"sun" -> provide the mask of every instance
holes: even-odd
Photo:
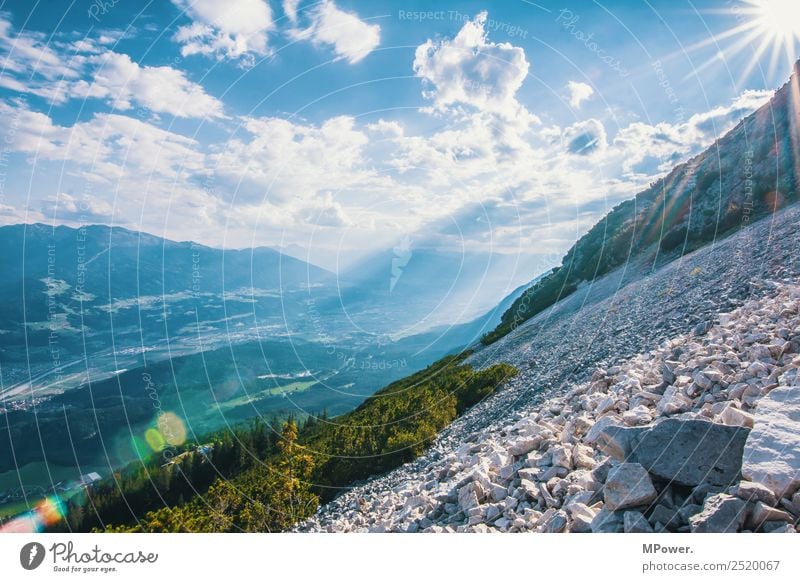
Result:
[[[740,77],[743,81],[758,64],[766,65],[769,77],[773,77],[781,64],[786,62],[788,70],[798,58],[798,45],[800,41],[800,0],[740,0],[727,8],[703,11],[707,13],[722,14],[735,19],[735,25],[697,44],[693,48],[700,48],[713,44],[719,47],[717,56],[696,69],[695,74],[722,58],[728,58],[743,52],[749,52],[751,57],[747,65],[741,72]]]
[[[794,49],[797,41],[800,36],[800,2],[796,0],[745,0],[744,6],[740,8],[741,14],[750,22],[754,39],[761,38],[763,48],[758,55],[758,59],[771,45],[773,57],[784,51],[791,63],[795,58]]]
[[[795,0],[750,0],[746,3],[750,5],[747,11],[751,12],[758,28],[766,34],[771,34],[776,40],[793,42],[800,34],[800,4]]]

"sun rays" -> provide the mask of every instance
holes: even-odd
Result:
[[[691,75],[696,75],[721,60],[727,60],[746,51],[751,55],[748,62],[740,71],[736,71],[740,83],[744,82],[756,66],[760,65],[762,69],[770,78],[780,71],[789,69],[798,57],[797,47],[800,40],[800,3],[796,0],[741,0],[727,8],[701,11],[702,14],[724,15],[735,18],[735,23],[725,30],[689,47],[690,52],[710,46],[715,46],[719,49],[716,54],[694,69]]]

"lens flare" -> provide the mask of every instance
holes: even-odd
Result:
[[[771,77],[775,74],[782,59],[790,68],[797,58],[797,49],[800,38],[800,3],[796,0],[740,0],[735,3],[729,3],[727,8],[701,10],[702,13],[721,14],[735,18],[735,25],[688,48],[692,51],[713,45],[720,47],[714,57],[697,66],[692,74],[697,75],[706,68],[723,59],[729,58],[745,51],[751,53],[750,60],[740,73],[740,82],[744,82],[755,67],[765,62],[769,63],[768,73]]]
[[[145,440],[137,436],[132,436],[130,440],[130,446],[132,450],[135,457],[141,460],[148,458],[151,453],[150,445],[146,442],[146,432],[145,434]]]
[[[46,526],[50,526],[62,520],[66,514],[64,503],[59,497],[46,497],[34,510],[39,516],[42,522]]]
[[[167,443],[173,446],[178,446],[186,443],[186,428],[181,418],[171,412],[165,412],[159,416],[157,423],[159,431]]]
[[[59,497],[53,496],[44,499],[36,505],[33,509],[18,516],[6,523],[0,526],[0,533],[35,533],[43,531],[47,527],[54,525],[63,519],[66,515],[65,505]]]
[[[166,441],[161,433],[158,429],[154,428],[150,428],[146,430],[144,438],[147,443],[152,450],[156,452],[159,452],[163,450],[166,444]]]

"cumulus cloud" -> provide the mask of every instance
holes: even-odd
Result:
[[[113,208],[109,202],[95,196],[87,195],[78,197],[62,192],[45,199],[42,204],[42,213],[54,221],[80,221],[107,222],[112,218]]]
[[[567,85],[567,89],[570,95],[569,102],[574,109],[579,109],[582,103],[593,95],[594,91],[592,87],[585,83],[573,81],[569,81]]]
[[[763,105],[772,97],[773,92],[766,90],[745,90],[742,94],[736,97],[729,106],[723,106],[715,108],[708,112],[699,113],[692,116],[689,121],[689,125],[696,131],[701,134],[718,136],[722,132],[727,131],[731,126]]]
[[[521,114],[531,116],[516,100],[516,94],[528,74],[529,66],[524,50],[509,43],[495,43],[488,40],[485,26],[488,15],[482,11],[475,19],[466,23],[452,40],[434,41],[430,39],[416,49],[413,67],[415,74],[422,79],[428,88],[424,93],[425,97],[433,101],[433,108],[437,111],[446,111],[452,107],[467,106],[476,110],[498,113],[508,117],[515,117]]]
[[[316,200],[310,205],[298,212],[304,221],[310,224],[317,226],[339,228],[348,226],[351,222],[340,203],[334,200],[332,193],[326,191]]]
[[[39,76],[48,80],[69,79],[78,77],[78,73],[69,66],[57,51],[47,44],[47,38],[45,34],[33,31],[17,32],[5,14],[0,12],[0,47],[3,53],[2,67],[4,74],[15,73],[28,77]]]
[[[585,121],[576,123],[569,127],[564,132],[564,137],[566,144],[566,150],[572,154],[584,156],[603,151],[606,149],[607,143],[606,131],[602,123],[596,119],[590,119]]]
[[[367,134],[356,127],[354,118],[348,116],[340,116],[329,119],[320,125],[297,123],[282,118],[244,118],[242,127],[246,135],[230,140],[215,151],[211,158],[217,172],[237,182],[253,183],[260,194],[274,200],[287,200],[293,197],[312,199],[324,190],[338,190],[361,182],[369,176],[364,167],[363,151],[369,140]]]
[[[275,28],[272,11],[268,3],[263,0],[227,0],[223,2],[216,0],[172,0],[172,2],[192,20],[192,24],[181,26],[177,31],[173,39],[182,45],[181,52],[184,56],[202,55],[239,60],[244,64],[250,64],[256,56],[268,55],[268,34]]]
[[[48,44],[46,35],[33,31],[16,31],[5,13],[0,12],[0,54],[2,58],[0,65],[0,87],[23,93],[33,94],[56,103],[63,103],[68,97],[67,86],[80,77],[80,70]]]
[[[165,113],[181,117],[223,117],[223,106],[220,101],[206,93],[202,86],[189,80],[183,72],[168,66],[151,67],[138,65],[127,55],[114,52],[104,47],[102,40],[82,39],[67,45],[60,53],[44,44],[40,34],[31,32],[15,33],[10,23],[0,15],[0,50],[4,55],[6,68],[0,76],[0,86],[16,92],[36,95],[59,105],[73,99],[97,98],[105,100],[119,110],[128,110],[136,104],[157,113]]]
[[[331,0],[324,0],[309,11],[310,24],[306,29],[292,31],[293,36],[298,39],[310,40],[313,44],[327,46],[331,48],[339,59],[343,59],[352,64],[356,63],[362,60],[380,44],[380,26],[376,24],[369,24],[360,19],[356,14],[342,10]],[[297,3],[288,2],[284,4],[284,10],[294,23],[297,19]]]
[[[132,61],[128,55],[110,52],[90,58],[89,62],[96,66],[90,83],[81,82],[75,86],[73,91],[75,95],[105,99],[109,100],[115,108],[122,110],[130,109],[134,104],[142,106],[154,112],[171,114],[177,117],[221,117],[223,113],[223,105],[219,100],[207,94],[201,86],[187,79],[183,72],[167,66],[153,67],[140,65]]]
[[[679,161],[697,153],[728,131],[742,118],[753,112],[769,100],[773,93],[769,91],[759,91],[747,90],[733,100],[730,105],[717,107],[709,111],[696,113],[683,123],[662,122],[655,124],[635,122],[621,129],[613,139],[613,149],[624,158],[623,171],[627,173],[644,172],[654,173],[667,171]]]
[[[7,143],[12,151],[34,156],[39,160],[67,161],[85,169],[82,175],[93,181],[110,183],[128,174],[138,180],[156,175],[176,180],[184,171],[200,171],[203,167],[203,157],[195,140],[161,129],[143,121],[118,114],[98,113],[90,120],[67,126],[56,125],[46,114],[33,111],[22,105],[13,105],[0,101],[0,131],[8,136]]]
[[[54,220],[59,223],[78,224],[88,221],[123,224],[182,239],[197,238],[202,231],[215,232],[223,223],[225,204],[211,188],[207,189],[197,184],[196,178],[207,176],[205,156],[196,140],[156,127],[144,121],[118,114],[96,113],[91,119],[63,126],[42,113],[29,110],[25,104],[0,102],[0,134],[6,136],[5,147],[15,166],[34,168],[31,197],[16,196],[20,209],[14,216],[0,210],[0,221],[7,222]],[[56,196],[36,196],[36,191],[61,192]],[[58,177],[57,185],[53,185],[48,177]]]

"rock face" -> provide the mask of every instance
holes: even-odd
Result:
[[[731,312],[705,318],[713,323],[700,335],[685,333],[629,359],[587,370],[583,381],[571,381],[526,405],[520,405],[517,398],[542,386],[536,376],[495,393],[445,430],[423,457],[341,495],[296,529],[305,531],[470,532],[732,532],[736,531],[795,532],[800,514],[799,467],[800,411],[798,371],[800,367],[800,286],[788,282],[762,282],[764,297],[746,302]],[[510,361],[522,369],[527,361]]]
[[[643,466],[653,475],[677,484],[694,487],[702,483],[720,486],[728,486],[739,481],[744,446],[749,432],[746,428],[722,425],[699,419],[684,420],[669,418],[648,429],[635,429],[629,440],[630,451],[626,458]]]
[[[616,510],[645,505],[653,501],[657,497],[657,492],[653,485],[649,475],[643,466],[637,463],[623,463],[611,469],[606,480],[603,491],[606,509]]]
[[[791,494],[800,487],[800,386],[782,386],[772,390],[768,395],[759,401],[755,411],[754,426],[745,444],[742,473],[748,480],[764,485],[780,498]]]

